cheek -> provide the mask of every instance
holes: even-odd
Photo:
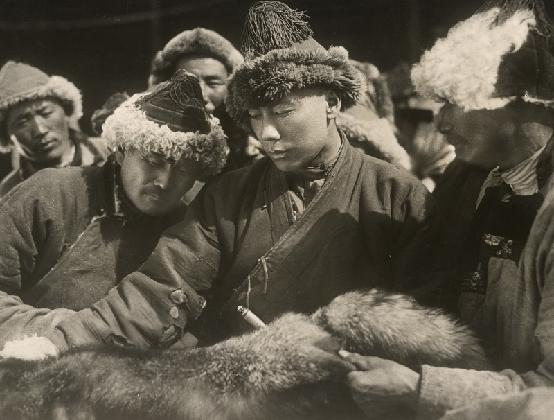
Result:
[[[224,86],[217,86],[219,87],[208,88],[208,96],[214,105],[214,106],[218,106],[222,104],[223,103],[226,92],[226,87]]]
[[[65,135],[68,131],[69,123],[68,119],[65,116],[61,115],[63,116],[58,116],[45,120],[45,124],[49,129]]]

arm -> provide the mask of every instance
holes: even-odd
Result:
[[[209,290],[218,272],[220,254],[215,225],[215,217],[211,198],[205,188],[190,207],[183,221],[167,230],[162,237],[153,253],[138,271],[128,275],[102,299],[90,307],[80,311],[57,324],[55,335],[49,337],[59,348],[80,346],[115,339],[119,342],[144,347],[170,344],[182,334],[188,322],[201,314],[205,300],[196,292]]]
[[[499,372],[462,370],[423,366],[420,390],[420,409],[425,413],[438,416],[448,409],[461,407],[476,400],[534,387],[554,385],[554,223],[554,204],[553,197],[548,197],[545,205],[539,212],[531,230],[528,241],[521,257],[520,266],[520,281],[525,283],[525,295],[519,298],[525,305],[536,300],[537,309],[535,335],[536,343],[529,342],[529,346],[538,345],[539,359],[535,369],[520,374],[512,370],[506,370]]]
[[[391,236],[395,240],[391,245],[394,271],[395,287],[401,289],[413,289],[415,279],[422,270],[422,257],[428,253],[429,244],[427,227],[433,205],[432,197],[424,186],[419,181],[415,180],[407,186],[407,191],[401,191],[397,203],[393,207],[393,232]]]
[[[52,310],[34,307],[24,304],[19,296],[23,289],[32,287],[54,264],[62,251],[64,234],[63,217],[59,217],[61,202],[55,194],[55,188],[50,177],[35,176],[15,188],[0,201],[0,238],[2,238],[2,246],[0,252],[0,349],[7,341],[21,338],[26,335],[41,334],[48,330],[52,330],[59,320],[73,311],[65,309]],[[43,197],[48,197],[47,202]]]

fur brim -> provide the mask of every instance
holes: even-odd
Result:
[[[16,95],[3,98],[0,101],[0,126],[4,123],[6,112],[9,108],[22,102],[29,100],[52,97],[57,98],[66,104],[69,104],[71,109],[70,118],[70,126],[78,130],[78,121],[82,116],[82,97],[78,88],[72,83],[63,77],[59,76],[51,76],[46,84],[41,86]],[[5,132],[0,135],[0,145],[5,146],[10,144],[9,139],[4,138]]]
[[[520,10],[501,24],[494,24],[499,12],[499,8],[493,8],[485,12],[479,13],[453,27],[443,39],[438,40],[432,48],[425,53],[419,63],[414,66],[411,74],[413,83],[418,93],[423,96],[458,105],[466,111],[481,109],[494,109],[502,107],[514,100],[517,96],[498,95],[496,89],[500,65],[505,54],[512,53],[520,49],[526,40],[530,30],[536,25],[532,10]]]
[[[356,103],[364,86],[360,72],[348,62],[348,52],[342,47],[332,47],[328,50],[322,49],[309,50],[285,49],[274,50],[251,61],[247,61],[238,68],[230,81],[228,95],[226,102],[227,111],[238,122],[245,127],[249,126],[248,109],[263,106],[281,99],[292,91],[312,87],[322,87],[332,89],[340,97],[343,110]]]
[[[409,156],[405,149],[398,143],[392,127],[388,120],[383,118],[375,121],[364,121],[343,112],[338,115],[337,120],[337,126],[344,132],[351,143],[357,143],[362,146],[366,143],[370,145],[376,151],[377,157],[387,161],[398,167],[411,170],[411,161]]]
[[[166,125],[160,125],[148,119],[143,111],[139,110],[133,103],[143,95],[139,94],[132,97],[116,109],[112,115],[108,117],[102,128],[103,130],[102,137],[106,139],[109,147],[115,150],[119,148],[124,150],[131,149],[136,150],[145,156],[154,153],[159,154],[170,160],[177,161],[182,158],[193,160],[201,166],[207,175],[218,173],[224,167],[228,151],[225,135],[216,118],[212,117],[210,121],[211,129],[206,135],[198,132],[174,132]]]
[[[187,55],[205,55],[219,59],[226,67],[228,72],[231,73],[243,62],[243,58],[240,52],[226,39],[214,31],[203,28],[194,28],[196,29],[184,31],[177,35],[168,42],[162,50],[157,52],[152,62],[151,71],[149,78],[149,86],[155,85],[169,79],[176,61],[181,57]]]

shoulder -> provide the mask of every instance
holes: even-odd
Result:
[[[406,170],[395,166],[383,160],[366,155],[354,149],[354,153],[358,153],[362,155],[361,174],[365,186],[372,186],[382,191],[394,191],[399,192],[403,191],[408,192],[413,191],[417,191],[425,195],[428,193],[424,185],[412,174]]]
[[[10,172],[0,183],[0,199],[6,195],[17,185],[23,181],[23,178],[19,170],[16,169]]]
[[[248,166],[240,168],[227,172],[215,177],[207,183],[206,190],[217,194],[232,195],[243,194],[248,190],[256,186],[270,164],[269,158],[263,158]]]
[[[94,178],[101,172],[102,168],[94,167],[67,167],[65,168],[46,168],[37,172],[14,188],[9,194],[5,196],[4,201],[19,202],[22,204],[30,200],[52,207],[62,206],[68,201],[80,201],[85,200],[88,193],[89,187]]]

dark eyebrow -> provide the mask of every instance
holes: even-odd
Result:
[[[26,111],[19,114],[14,118],[13,117],[13,122],[17,122],[31,117],[32,116],[32,112],[30,110],[26,110]]]

